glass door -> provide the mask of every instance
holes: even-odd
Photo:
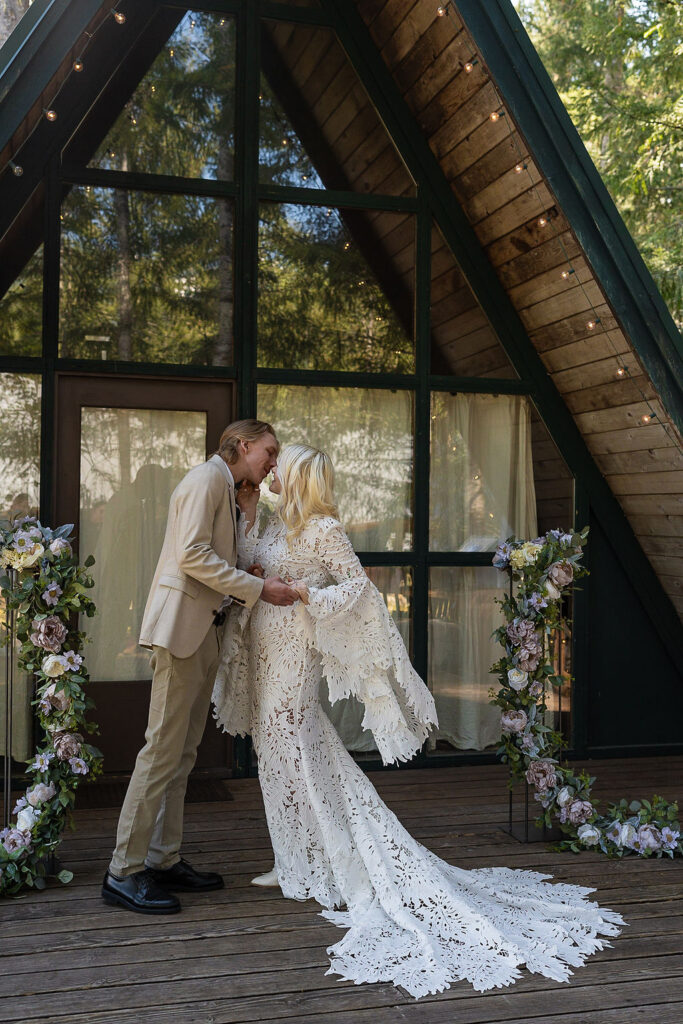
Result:
[[[186,472],[216,450],[221,431],[233,417],[234,387],[231,381],[115,379],[60,374],[57,383],[57,415],[55,499],[54,523],[75,522],[80,559],[95,556],[93,597],[99,613],[93,620],[84,618],[82,626],[91,640],[84,651],[92,682],[90,692],[97,706],[94,716],[101,730],[98,742],[104,753],[105,772],[129,772],[144,738],[151,681],[149,653],[137,644],[144,608],[164,536],[170,495]],[[224,771],[231,763],[232,753],[228,742],[210,718],[198,755],[197,768]]]

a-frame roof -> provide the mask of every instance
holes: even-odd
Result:
[[[676,631],[671,606],[662,601],[661,587],[683,609],[683,461],[680,448],[683,413],[680,335],[509,0],[463,0],[438,18],[433,0],[324,0],[322,14],[336,30],[368,95],[414,174],[429,183],[433,206],[445,239],[462,267],[440,299],[466,323],[469,364],[446,364],[449,373],[505,376],[488,322],[525,376],[569,466],[588,486],[591,502],[615,545],[629,554],[632,575],[670,641]],[[47,157],[82,125],[79,144],[95,148],[180,16],[179,10],[126,3],[127,23],[107,40],[91,77],[69,75],[78,40],[111,16],[111,5],[91,0],[37,0],[0,53],[0,226],[4,287],[42,236],[42,182]],[[361,94],[343,90],[334,75],[327,75],[329,93],[307,94],[301,75],[311,76],[312,50],[300,44],[307,16],[301,14],[298,45],[285,33],[268,35],[282,100],[292,116],[300,109],[300,133],[318,141],[318,164],[325,181],[325,165],[336,164],[354,191],[377,191],[394,172],[390,156],[363,142],[367,126]],[[400,282],[402,254],[374,221],[372,240]],[[43,108],[64,80],[59,135],[41,120]],[[15,177],[7,161],[20,150],[25,174]],[[486,310],[487,322],[477,323],[479,305]]]

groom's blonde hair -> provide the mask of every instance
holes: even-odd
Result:
[[[269,423],[255,419],[243,419],[229,424],[224,430],[221,436],[217,453],[222,456],[229,465],[236,463],[239,456],[239,445],[241,441],[255,441],[269,432],[277,440],[274,429]]]
[[[282,488],[277,510],[278,515],[286,527],[288,543],[299,536],[308,522],[313,518],[325,516],[339,517],[334,497],[334,470],[329,456],[324,452],[304,444],[289,444],[284,447],[278,456],[278,473]]]

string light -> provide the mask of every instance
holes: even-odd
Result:
[[[568,280],[571,275],[575,273],[574,268],[570,267],[569,269],[565,269],[561,272],[561,276],[563,280]]]
[[[499,111],[492,111],[489,116],[490,120],[493,122],[497,122],[499,119],[501,115]]]
[[[82,72],[84,68],[84,64],[83,60],[79,56],[73,63],[72,67],[74,72],[78,73]]]
[[[465,72],[469,74],[473,71],[474,67],[479,61],[473,57],[472,59],[466,62],[463,66]]]
[[[9,165],[12,170],[13,175],[19,177],[23,175],[23,167],[20,165],[15,163],[14,161],[10,160]]]
[[[526,164],[523,164],[520,163],[516,164],[514,169],[515,173],[520,174],[526,169]]]
[[[173,47],[172,47],[170,48],[169,49],[169,55],[172,59],[174,57],[175,51]]]
[[[437,17],[443,17],[449,14],[448,5],[439,5],[437,8]]]
[[[117,24],[121,25],[125,24],[126,20],[126,15],[119,11],[114,8],[111,12]]]
[[[646,413],[641,416],[641,423],[645,425],[650,423],[652,419],[656,414],[652,413]]]
[[[586,324],[587,330],[594,330],[601,321],[599,317],[597,317],[593,320],[589,320]]]
[[[548,224],[548,219],[546,215],[542,215],[542,216],[538,218],[538,222],[537,222],[540,227],[544,227]]]
[[[44,114],[47,120],[53,123],[57,120],[57,112],[53,109],[44,109]]]
[[[618,377],[623,377],[626,373],[627,371],[625,367],[621,366],[619,366],[616,372]]]

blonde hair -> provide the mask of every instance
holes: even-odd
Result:
[[[273,427],[268,423],[254,419],[242,419],[229,424],[224,430],[221,436],[217,453],[222,456],[229,465],[236,463],[239,457],[239,445],[241,441],[255,441],[269,432],[277,440]]]
[[[298,536],[312,518],[327,516],[339,517],[334,498],[334,470],[329,456],[324,452],[303,444],[288,444],[281,450],[278,461],[278,474],[282,489],[277,509],[277,514],[286,527],[288,544]]]

